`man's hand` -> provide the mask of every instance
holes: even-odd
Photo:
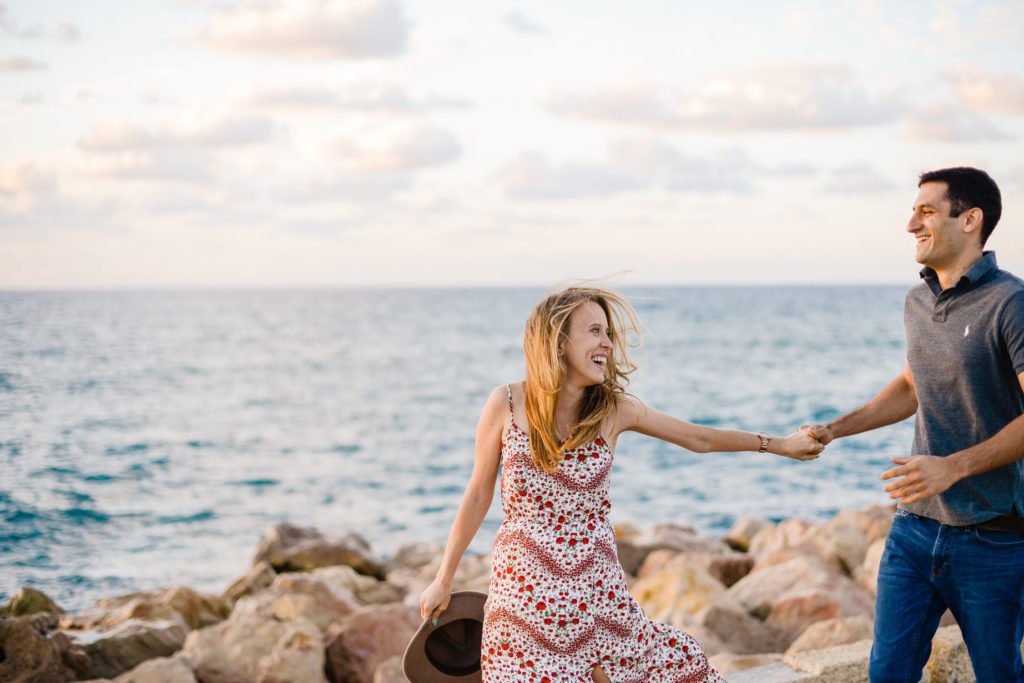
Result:
[[[955,470],[955,462],[947,457],[922,455],[893,457],[891,461],[899,465],[888,470],[881,475],[882,480],[897,479],[883,488],[891,498],[905,504],[912,504],[943,492],[958,480]]]
[[[826,446],[835,438],[833,433],[826,424],[815,424],[813,425],[803,425],[799,428],[802,430],[808,430],[811,436],[824,446]]]

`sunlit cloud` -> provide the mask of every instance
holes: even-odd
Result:
[[[561,94],[549,99],[549,108],[559,114],[576,118],[668,129],[697,129],[724,132],[760,130],[850,128],[891,122],[902,112],[902,105],[895,96],[870,93],[857,83],[848,69],[836,66],[795,65],[775,67],[759,67],[741,75],[710,79],[689,90],[636,86],[606,89],[582,94]]]
[[[288,2],[242,2],[216,10],[196,38],[203,44],[219,49],[272,55],[291,59],[314,60],[356,59],[398,56],[405,51],[408,38],[408,26],[398,0],[295,0]]]
[[[343,88],[316,86],[297,86],[262,89],[246,97],[243,105],[257,109],[283,111],[334,110],[382,114],[413,114],[432,110],[469,108],[470,104],[464,100],[433,95],[414,97],[402,86],[362,85]]]
[[[79,147],[87,152],[102,153],[182,146],[217,147],[228,147],[262,143],[271,141],[276,127],[269,119],[257,117],[227,119],[191,126],[171,126],[159,128],[148,128],[130,125],[110,125],[96,127],[80,140]]]
[[[960,103],[971,111],[1024,115],[1024,79],[1008,75],[991,75],[969,67],[963,67],[943,72],[942,78],[952,86]]]
[[[655,140],[623,140],[611,143],[607,161],[551,163],[542,152],[526,152],[505,166],[498,172],[498,179],[506,194],[511,198],[533,200],[554,200],[592,198],[599,199],[626,192],[662,188],[675,192],[739,192],[750,188],[752,165],[745,155],[739,152],[725,152],[710,158],[685,154],[670,144]]]
[[[415,169],[446,164],[454,161],[461,156],[461,148],[456,138],[445,129],[422,127],[403,132],[384,142],[375,144],[346,138],[336,140],[331,147],[333,157],[341,167],[356,171],[379,172],[389,172]]]
[[[21,72],[39,71],[49,69],[46,63],[24,56],[18,55],[14,55],[3,58],[0,58],[0,72],[16,73]]]
[[[966,143],[971,142],[1009,140],[1010,136],[981,115],[962,110],[957,107],[942,103],[935,103],[917,110],[910,118],[907,131],[908,138],[913,141],[932,142]]]

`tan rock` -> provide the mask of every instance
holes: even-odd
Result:
[[[58,622],[52,614],[37,614],[15,618],[0,618],[0,650],[4,655],[0,660],[0,681],[15,683],[62,683],[66,681],[75,681],[88,676],[88,660],[82,652],[75,647],[64,633],[54,630]]]
[[[864,615],[819,621],[809,626],[786,651],[786,654],[809,650],[813,650],[853,643],[861,640],[872,639],[873,621],[865,616]]]
[[[328,679],[334,683],[372,683],[379,667],[390,658],[402,655],[408,643],[421,623],[417,609],[400,604],[362,607],[342,623],[328,643],[326,649],[326,668]]]
[[[98,600],[93,607],[79,612],[65,615],[60,622],[60,627],[67,630],[84,629],[107,629],[131,619],[155,620],[178,619],[191,630],[216,623],[224,619],[229,611],[228,605],[219,597],[205,595],[184,586],[176,586],[155,591],[135,593]]]
[[[226,589],[222,597],[227,604],[232,605],[240,598],[263,590],[270,586],[277,577],[277,573],[269,563],[262,561],[255,564],[246,575],[239,578]]]
[[[861,587],[844,575],[830,573],[823,582],[808,586],[795,586],[772,602],[770,611],[766,622],[788,630],[795,637],[802,633],[811,625],[819,621],[841,617],[863,616],[873,619],[874,613],[874,599]]]
[[[178,619],[151,621],[130,619],[107,629],[75,631],[69,633],[73,643],[83,651],[89,659],[89,676],[112,678],[130,670],[149,659],[170,656],[182,648],[189,629]]]
[[[214,626],[191,632],[180,655],[192,665],[196,678],[204,683],[232,683],[261,681],[286,683],[320,683],[324,681],[323,668],[323,642],[318,627],[311,621],[303,617],[284,622],[254,614],[233,614],[231,618]]]
[[[386,564],[388,572],[401,568],[417,570],[443,556],[444,550],[444,545],[424,543],[412,543],[399,546],[388,560]]]
[[[185,659],[177,657],[152,659],[147,661],[114,679],[113,683],[197,683],[191,668]]]
[[[0,607],[0,616],[15,617],[32,615],[38,613],[63,614],[64,610],[46,594],[29,586],[24,586],[6,603]]]
[[[283,521],[272,529],[260,541],[253,561],[254,565],[266,560],[277,572],[310,571],[320,567],[339,565],[349,565],[359,573],[383,579],[385,574],[382,565],[372,556],[369,544],[357,533],[349,533],[343,536],[329,539],[316,529],[299,527]]]
[[[616,539],[616,552],[619,562],[627,576],[634,576],[637,572],[651,551],[647,548],[642,548],[636,545],[633,539]]]
[[[751,542],[749,553],[756,558],[757,565],[767,564],[765,559],[784,551],[789,555],[802,554],[817,558],[821,563],[830,569],[841,571],[845,571],[845,566],[837,551],[838,540],[834,538],[821,526],[812,524],[802,519],[795,518],[786,520],[773,527],[767,528],[757,534]],[[774,559],[771,563],[778,563],[779,559]]]
[[[667,549],[659,549],[648,554],[635,572],[636,578],[641,579],[647,578],[656,574],[662,570],[671,560],[680,554],[678,551]]]
[[[681,554],[670,561],[657,573],[637,581],[630,591],[650,618],[662,622],[661,616],[680,610],[687,614],[693,615],[725,594],[726,589],[723,584],[700,567],[689,563],[685,555]]]
[[[709,661],[719,673],[724,674],[733,673],[757,667],[782,663],[784,657],[779,653],[756,654],[735,654],[726,652],[711,656]]]
[[[771,522],[747,516],[744,516],[737,519],[724,537],[724,542],[734,549],[741,552],[747,552],[754,537],[763,530],[774,526]]]
[[[290,621],[302,618],[310,620],[323,632],[333,624],[340,622],[358,608],[358,603],[349,591],[309,572],[280,574],[271,586],[262,592],[240,598],[235,605],[231,618],[249,618],[266,619],[271,618],[281,621]]]
[[[630,540],[640,535],[641,531],[636,525],[627,521],[614,523],[614,532],[616,540]]]
[[[722,649],[736,654],[781,653],[793,639],[789,632],[774,625],[760,621],[748,613],[727,596],[705,607],[695,615],[695,620],[705,630],[713,634],[722,645]]]
[[[869,545],[869,541],[864,530],[864,522],[859,511],[844,511],[832,518],[824,527],[821,532],[820,546],[828,556],[833,556],[837,558],[843,571],[851,577],[862,564]]]
[[[405,594],[401,589],[385,581],[380,581],[373,577],[360,574],[350,567],[346,566],[323,567],[311,572],[311,576],[328,584],[333,587],[343,589],[353,596],[361,605],[374,604],[381,604],[401,601]]]
[[[772,604],[783,594],[795,587],[802,586],[809,586],[826,582],[830,573],[817,558],[799,555],[785,562],[762,568],[757,564],[753,571],[728,589],[729,595],[743,606],[747,611],[761,619],[766,619],[771,611]]]
[[[408,679],[404,673],[402,661],[402,657],[398,656],[390,657],[379,665],[375,671],[372,683],[408,683]]]
[[[961,632],[958,626],[947,626],[938,630],[932,641],[932,653],[926,666],[923,682],[928,683],[945,683],[949,681],[955,681],[959,683],[972,683],[976,680],[974,673]]]
[[[885,544],[885,538],[881,538],[874,541],[868,548],[860,569],[855,576],[859,583],[862,585],[874,596],[877,592],[877,583],[880,564]]]
[[[785,655],[784,660],[786,664],[799,672],[815,674],[819,677],[810,680],[816,682],[836,681],[846,683],[868,683],[867,666],[871,645],[871,640],[838,646],[817,650],[799,652]]]

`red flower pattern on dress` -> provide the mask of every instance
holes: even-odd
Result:
[[[482,643],[482,670],[484,683],[592,683],[591,668],[599,664],[613,683],[724,683],[694,639],[683,631],[649,620],[628,591],[625,576],[617,558],[613,528],[608,519],[611,507],[608,496],[613,455],[603,437],[567,452],[557,470],[550,474],[535,466],[530,455],[529,438],[513,419],[502,440],[501,499],[506,517],[496,537]]]

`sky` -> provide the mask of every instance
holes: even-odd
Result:
[[[1004,217],[989,242],[1003,267],[1024,276],[1024,2],[691,1],[686,0],[517,2],[462,0],[0,0],[0,289],[550,285],[568,279],[620,276],[626,284],[751,284],[914,283],[913,239],[904,231],[921,171],[970,164],[988,170],[1003,189]]]

